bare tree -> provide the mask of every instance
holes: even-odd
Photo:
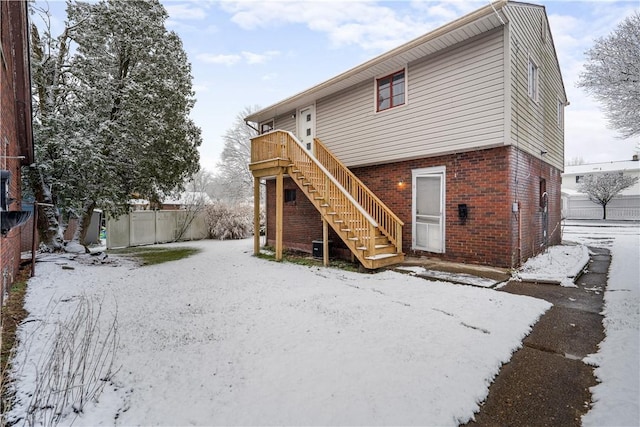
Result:
[[[232,127],[227,131],[223,137],[225,144],[218,167],[220,171],[217,178],[219,183],[223,183],[225,188],[223,198],[231,202],[244,202],[251,198],[253,186],[253,177],[248,167],[251,156],[251,138],[257,135],[256,131],[245,123],[244,118],[260,109],[257,105],[252,107],[247,107],[238,114],[235,119]]]
[[[639,178],[635,177],[625,176],[621,173],[605,173],[601,174],[592,174],[584,176],[583,180],[577,190],[583,193],[586,193],[591,201],[602,206],[603,210],[603,219],[606,219],[606,207],[611,200],[622,191],[638,182]]]
[[[195,219],[203,213],[209,201],[209,197],[207,193],[207,189],[210,185],[212,181],[212,175],[207,171],[202,169],[191,177],[184,186],[185,191],[179,193],[179,198],[183,207],[182,215],[178,219],[175,241],[178,241],[182,239]]]
[[[597,39],[593,47],[586,52],[587,60],[585,64],[585,71],[580,76],[578,86],[583,88],[603,104],[609,121],[612,127],[618,131],[623,138],[628,138],[640,134],[640,13],[636,12],[620,23],[613,33],[606,37]]]
[[[566,165],[567,166],[574,166],[586,164],[582,156],[578,156],[580,157],[574,157],[570,159],[567,160]]]

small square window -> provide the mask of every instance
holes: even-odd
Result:
[[[312,129],[308,128],[306,130],[306,136],[311,136],[311,130]]]
[[[577,175],[576,174],[575,181],[577,183],[581,183],[583,180],[583,176]]]
[[[377,111],[381,111],[401,105],[405,104],[405,71],[403,70],[393,74],[376,80]]]
[[[306,117],[306,121],[309,122],[311,121],[311,114],[307,114]]]
[[[296,201],[296,189],[285,189],[284,192],[284,202],[287,203],[292,203]]]
[[[273,130],[274,128],[274,124],[273,120],[266,122],[261,124],[260,131],[261,134],[267,133]]]

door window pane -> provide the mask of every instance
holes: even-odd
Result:
[[[431,215],[436,216],[440,215],[441,209],[440,204],[441,200],[440,189],[440,177],[431,176],[427,177],[418,177],[416,180],[416,189],[418,197],[416,199],[416,215]]]

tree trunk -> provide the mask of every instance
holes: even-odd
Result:
[[[96,206],[96,203],[93,201],[86,201],[83,207],[83,210],[81,214],[79,219],[78,226],[74,234],[73,240],[77,241],[86,248],[87,247],[86,238],[87,232],[89,227],[91,223],[92,216]]]
[[[38,206],[38,218],[37,227],[41,246],[51,252],[59,251],[63,249],[64,241],[57,216],[57,211],[54,205],[50,191],[37,168],[29,168],[27,174],[29,183],[35,197],[36,202],[44,204]]]
[[[603,218],[601,219],[605,220],[607,219],[606,216],[606,208],[607,204],[604,204],[602,205],[603,209]]]

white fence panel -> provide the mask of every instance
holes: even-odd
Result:
[[[134,211],[115,219],[110,217],[107,221],[107,249],[169,242],[175,241],[181,223],[186,220],[187,211],[181,210],[170,211],[166,210],[159,211]],[[196,217],[179,240],[196,240],[208,238],[208,228],[206,224],[204,212],[200,212]]]
[[[155,217],[157,213],[154,211],[134,211],[129,214],[130,218],[130,246],[136,246],[156,243]]]
[[[177,220],[177,211],[156,211],[156,240],[158,243],[162,243],[174,241],[176,236]]]
[[[191,240],[196,240],[205,239],[209,237],[209,232],[208,227],[206,223],[206,218],[204,212],[203,212],[194,219],[189,228],[188,233]]]
[[[602,206],[592,202],[584,195],[575,195],[569,196],[563,195],[563,214],[566,219],[602,219],[603,215],[603,211]],[[636,195],[626,195],[614,198],[607,206],[607,219],[616,220],[640,220],[640,196]]]
[[[108,218],[106,224],[107,231],[106,235],[107,239],[107,248],[120,248],[129,246],[130,236],[130,223],[128,215],[123,215],[116,219],[111,217]]]

